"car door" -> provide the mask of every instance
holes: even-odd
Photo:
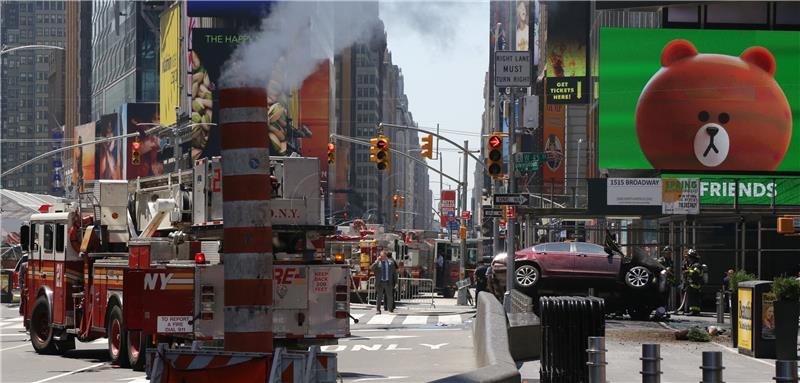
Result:
[[[619,268],[619,257],[615,256],[609,257],[603,247],[595,244],[578,242],[574,244],[576,256],[576,272],[586,277],[608,279],[616,279]]]
[[[571,248],[570,243],[563,242],[545,243],[542,250],[536,253],[536,257],[542,269],[543,277],[559,277],[571,274],[573,272],[575,257],[571,252]],[[540,245],[534,248],[539,249]]]

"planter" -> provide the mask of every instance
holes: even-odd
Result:
[[[785,301],[777,300],[773,303],[774,307],[776,360],[797,360],[797,355],[798,318],[800,317],[800,302],[796,301]]]

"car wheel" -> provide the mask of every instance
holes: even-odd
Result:
[[[641,289],[647,286],[650,281],[652,277],[652,273],[646,267],[640,266],[634,266],[628,270],[625,274],[625,282],[628,287],[635,289]]]
[[[127,355],[128,350],[127,345],[127,334],[124,328],[123,324],[122,309],[118,306],[114,306],[111,311],[109,317],[109,321],[107,325],[108,347],[110,360],[111,364],[115,364],[124,367],[128,367],[129,361]]]
[[[534,264],[523,264],[516,268],[514,278],[516,287],[524,292],[528,293],[532,291],[534,287],[538,284],[540,277],[540,271]]]
[[[145,334],[140,330],[128,330],[127,334],[128,352],[128,359],[130,367],[135,371],[144,371],[145,367],[145,359],[146,349],[150,342],[150,336]]]

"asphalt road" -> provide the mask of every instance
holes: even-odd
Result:
[[[339,372],[344,382],[413,382],[428,381],[475,368],[470,327],[471,314],[445,313],[416,313],[407,310],[402,314],[391,314],[377,315],[371,310],[356,308],[352,313],[361,322],[351,326],[352,337],[341,341],[338,346],[325,346],[324,351],[337,352]],[[148,382],[142,373],[109,365],[105,338],[89,343],[76,343],[77,349],[60,356],[37,355],[33,350],[28,336],[25,332],[15,304],[2,304],[0,311],[0,382]]]

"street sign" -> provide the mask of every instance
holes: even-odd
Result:
[[[516,218],[515,206],[507,206],[505,211],[506,215],[505,218],[506,220]]]
[[[465,220],[469,220],[471,216],[471,212],[469,211],[465,211],[461,213],[461,218]]]
[[[460,226],[460,224],[455,220],[452,220],[448,221],[448,229],[453,230],[458,230]]]
[[[503,213],[502,209],[496,208],[485,208],[484,206],[483,211],[483,216],[486,218],[501,218],[503,217]]]
[[[531,51],[495,51],[494,64],[495,69],[494,78],[496,87],[530,87],[532,82],[531,73]]]
[[[493,199],[493,205],[497,206],[500,205],[507,205],[524,206],[529,205],[530,201],[530,196],[527,194],[494,194]]]

